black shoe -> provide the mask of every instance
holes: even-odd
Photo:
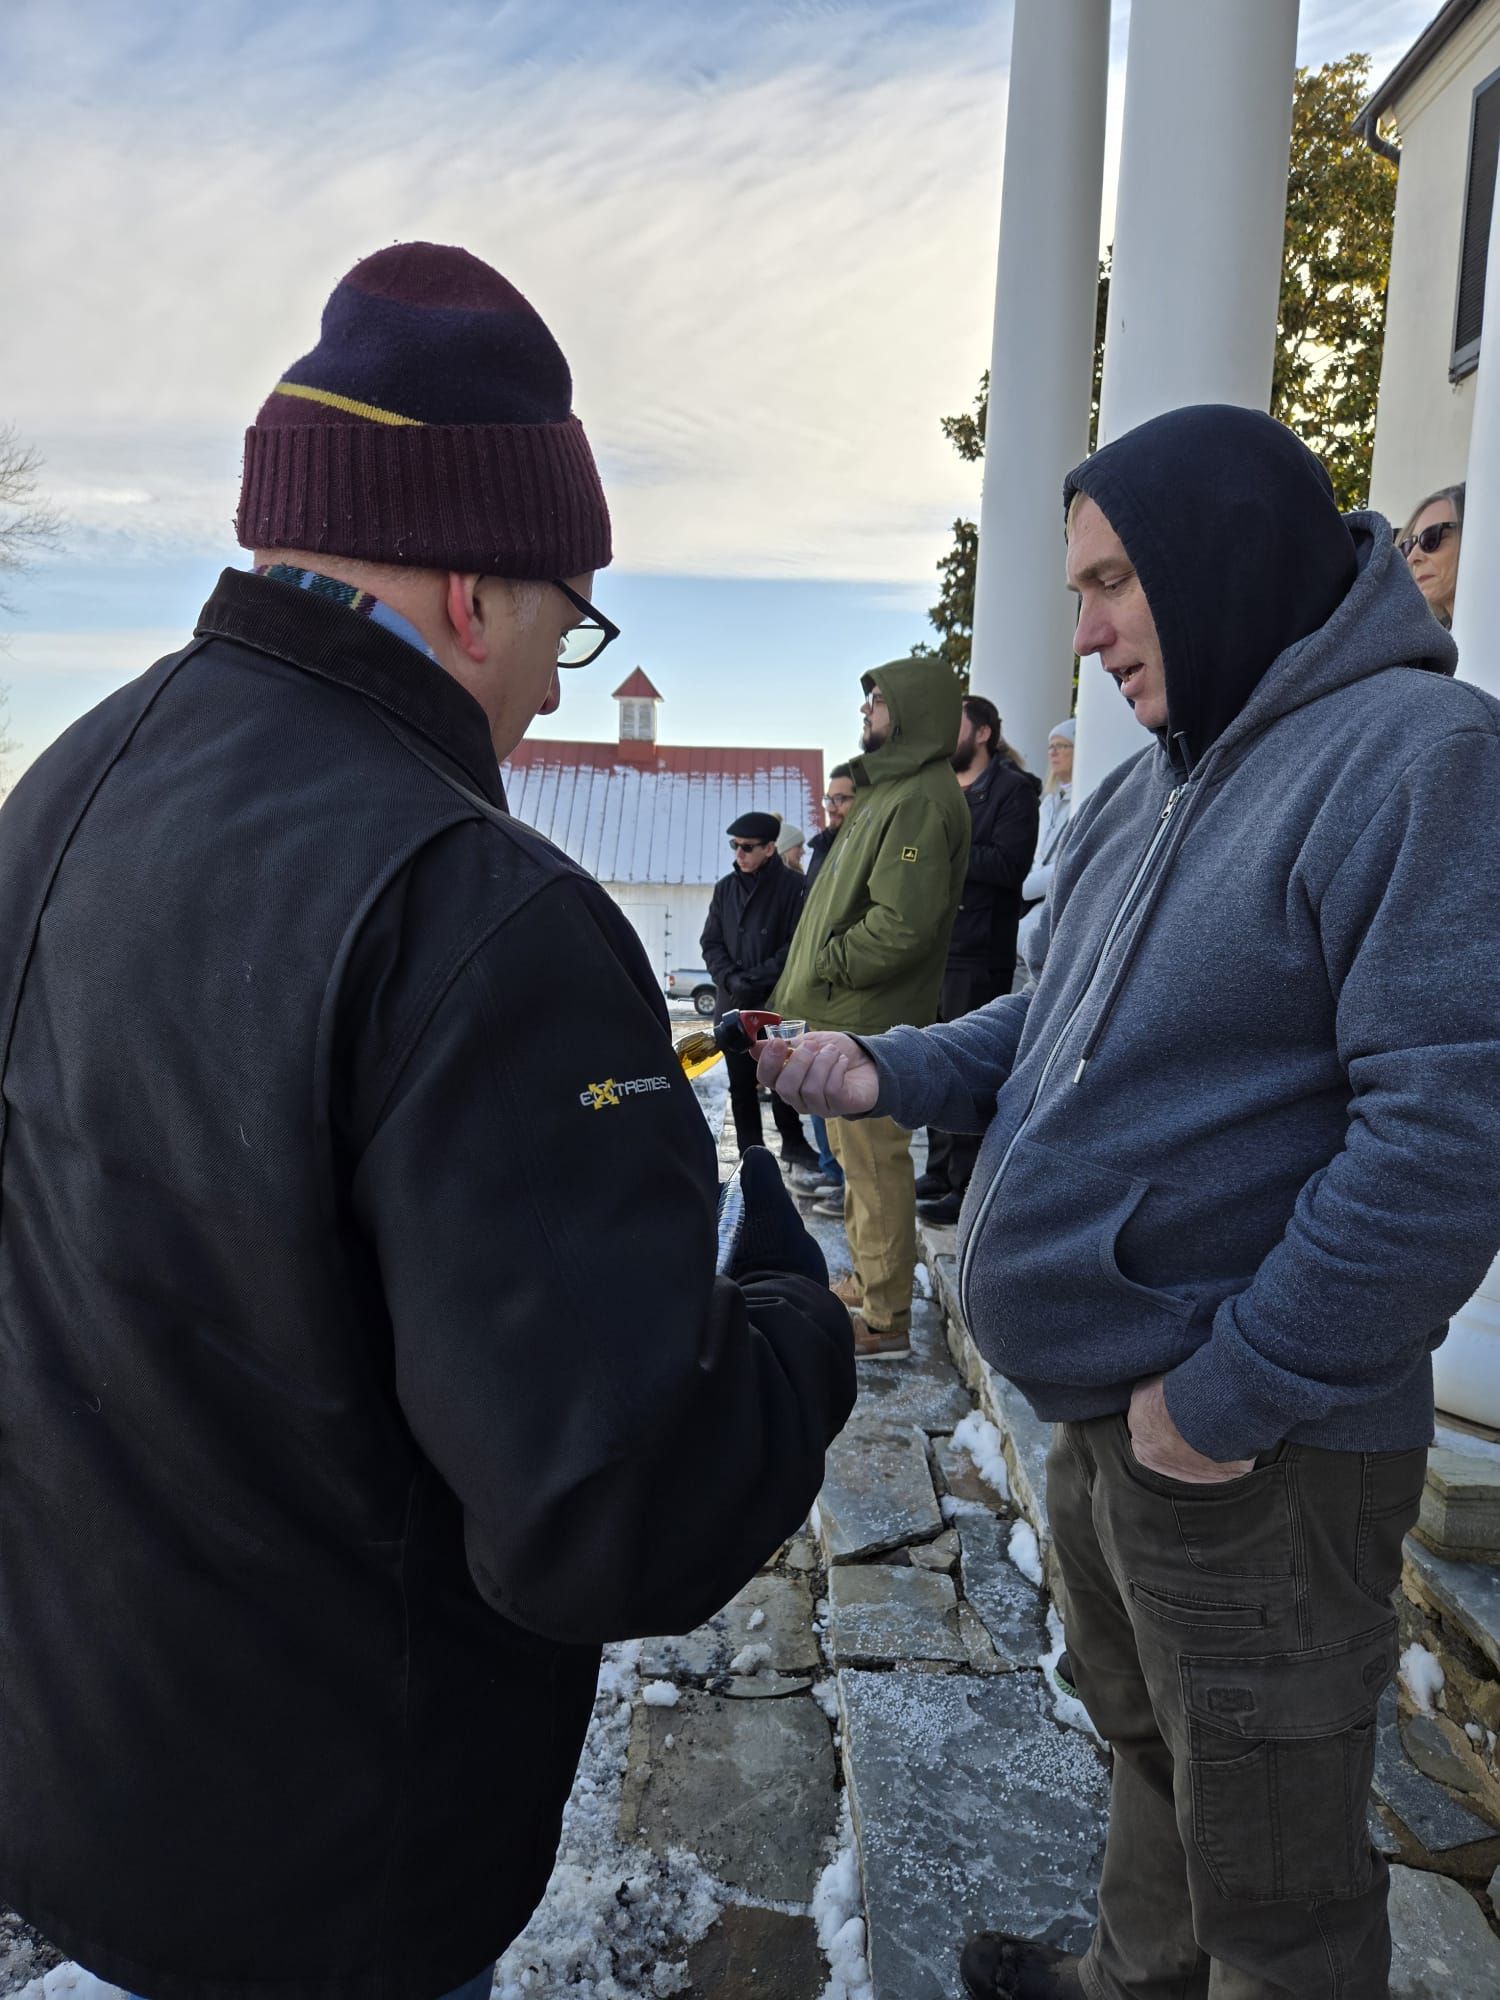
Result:
[[[949,1191],[936,1198],[917,1201],[917,1213],[926,1221],[938,1224],[950,1224],[957,1221],[962,1207],[963,1195],[956,1191]]]
[[[915,1192],[918,1200],[932,1200],[948,1192],[948,1184],[945,1178],[925,1171],[915,1181]]]
[[[1084,1990],[1077,1971],[1079,1957],[1002,1932],[983,1932],[969,1939],[960,1953],[960,1973],[967,1994],[974,2000],[1082,2000]]]
[[[1068,1653],[1065,1649],[1059,1656],[1052,1669],[1052,1676],[1055,1683],[1065,1695],[1077,1699],[1077,1689],[1074,1679],[1072,1664]]]
[[[780,1156],[783,1167],[816,1174],[819,1169],[819,1155],[809,1146],[783,1145]]]

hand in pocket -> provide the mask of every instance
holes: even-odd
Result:
[[[1188,1483],[1211,1484],[1238,1478],[1254,1469],[1255,1458],[1219,1462],[1208,1458],[1191,1446],[1178,1430],[1165,1403],[1164,1378],[1159,1376],[1141,1382],[1133,1389],[1127,1420],[1132,1450],[1140,1465],[1162,1476]]]

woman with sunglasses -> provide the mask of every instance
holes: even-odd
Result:
[[[1396,543],[1431,610],[1445,629],[1451,629],[1464,510],[1465,484],[1461,483],[1438,490],[1418,504]]]

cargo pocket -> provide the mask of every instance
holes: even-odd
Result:
[[[1395,1621],[1339,1645],[1260,1659],[1184,1657],[1180,1664],[1188,1721],[1194,1845],[1220,1894],[1234,1902],[1354,1897],[1368,1888],[1372,1865],[1366,1819],[1375,1748],[1375,1709],[1396,1664]]]
[[[1362,1456],[1362,1495],[1356,1559],[1356,1578],[1360,1588],[1383,1603],[1389,1600],[1401,1577],[1403,1540],[1418,1518],[1426,1473],[1427,1451],[1425,1447],[1401,1452],[1367,1453]]]

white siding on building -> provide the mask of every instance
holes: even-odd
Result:
[[[1500,0],[1486,0],[1395,103],[1401,158],[1370,502],[1399,527],[1422,495],[1465,477],[1477,374],[1449,383],[1473,92],[1500,64]],[[1500,301],[1487,300],[1484,354],[1500,341]]]

